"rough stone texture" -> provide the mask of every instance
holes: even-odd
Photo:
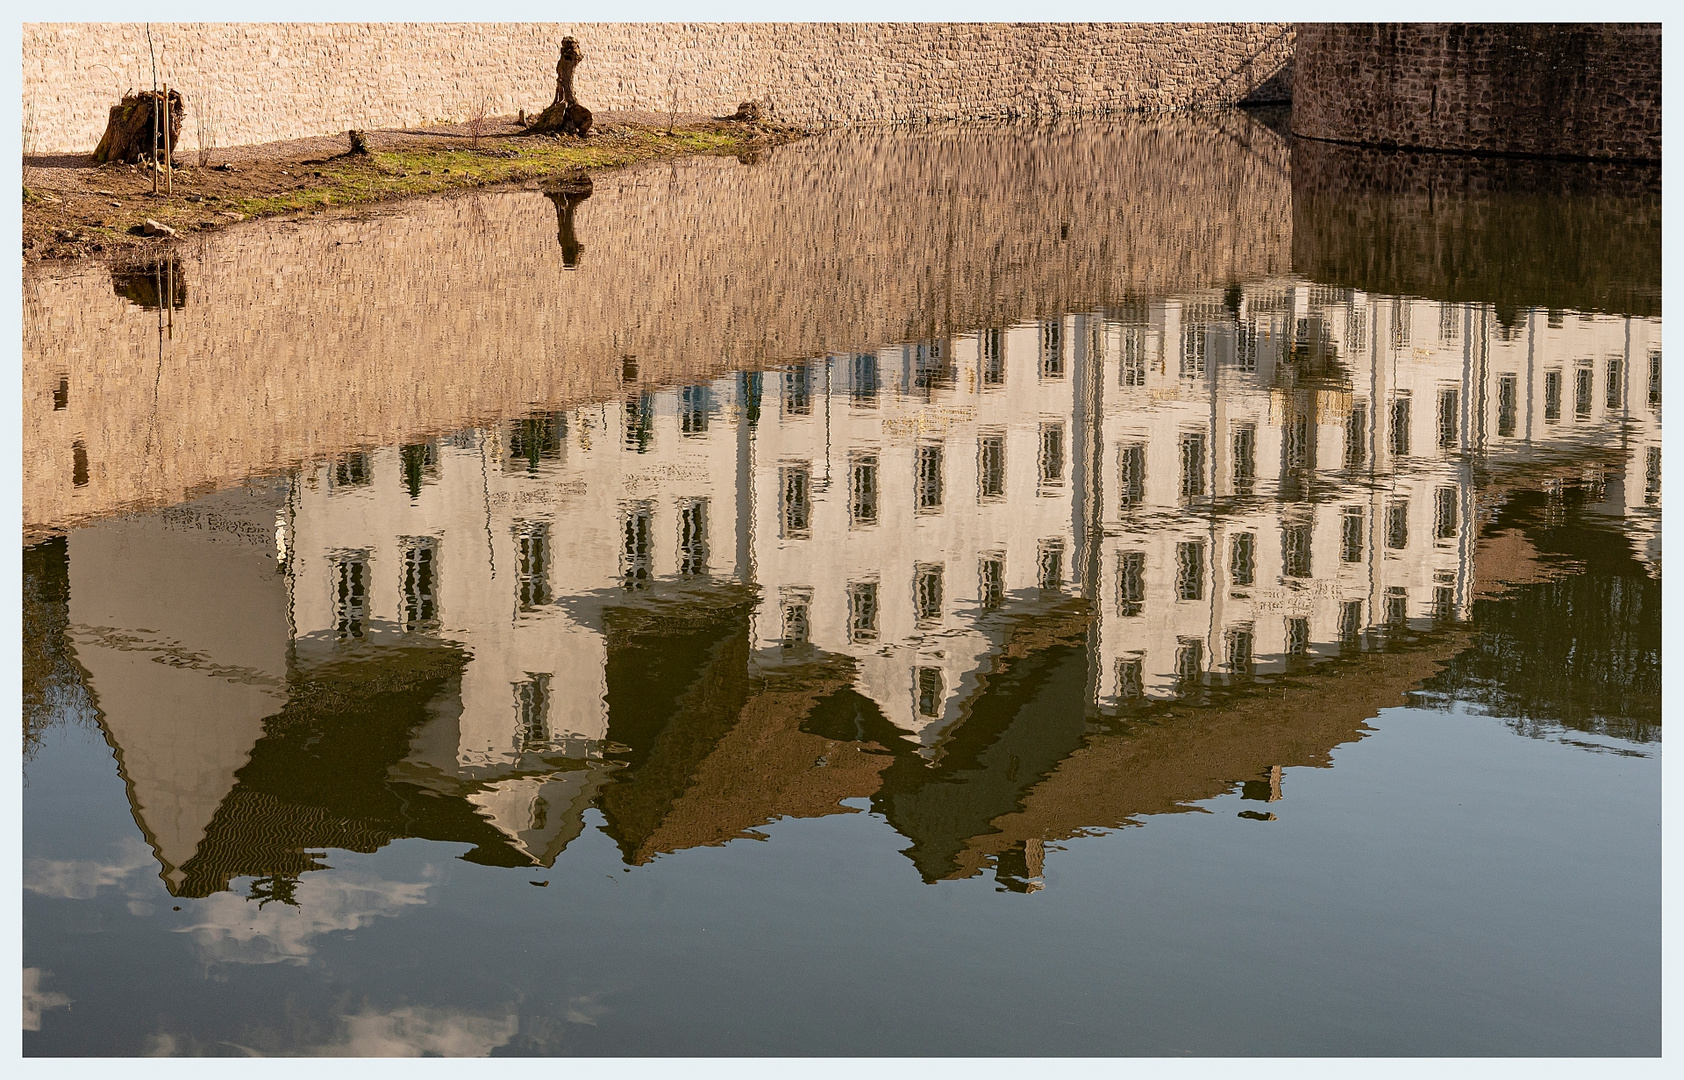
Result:
[[[629,355],[644,382],[669,386],[751,366],[940,338],[988,326],[1286,272],[1290,255],[1290,197],[1284,141],[1243,114],[1163,115],[1047,125],[935,125],[912,131],[841,131],[773,149],[758,166],[710,156],[603,174],[573,211],[579,269],[566,270],[555,205],[540,191],[491,192],[412,203],[396,213],[336,212],[283,224],[260,222],[197,238],[180,259],[186,299],[161,336],[159,313],[129,303],[103,268],[34,266],[23,282],[24,521],[39,531],[126,509],[170,504],[246,477],[363,446],[391,444],[518,413],[615,397]],[[76,443],[87,460],[87,485],[71,484]],[[53,408],[62,377],[67,407]]]
[[[760,102],[776,120],[809,125],[1081,114],[1235,103],[1274,77],[1292,56],[1292,24],[1066,24],[394,23],[284,24],[154,23],[159,79],[181,88],[190,109],[181,149],[198,148],[197,102],[209,104],[218,146],[465,119],[481,104],[490,116],[539,111],[553,99],[556,57],[563,35],[577,36],[587,58],[576,73],[578,97],[596,111],[638,110],[726,115],[747,99]],[[22,92],[25,112],[35,117],[37,151],[88,151],[97,140],[112,102],[125,90],[152,86],[151,61],[142,24],[52,24],[22,27]]]
[[[1478,152],[1659,161],[1661,157],[1661,29],[1657,24],[1300,24],[1294,65],[1293,132],[1300,136],[1378,146]]]
[[[1507,319],[1526,307],[1541,307],[1659,317],[1661,313],[1661,167],[1654,165],[1389,151],[1300,139],[1292,142],[1293,270],[1318,282],[1382,294],[1422,296],[1443,301],[1491,303]]]

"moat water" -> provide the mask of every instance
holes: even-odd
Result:
[[[1429,176],[1292,147],[1265,123],[1243,116],[827,135],[750,160],[688,161],[599,178],[592,193],[512,190],[218,233],[159,267],[30,274],[24,294],[24,1052],[35,1055],[1654,1055],[1660,1052],[1660,334],[1657,175],[1428,163]]]

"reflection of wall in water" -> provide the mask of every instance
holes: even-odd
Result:
[[[170,504],[260,472],[283,469],[361,446],[399,444],[537,408],[559,409],[616,395],[623,358],[634,355],[648,384],[705,382],[732,369],[944,336],[1057,311],[1084,310],[1143,291],[1196,288],[1286,271],[1291,233],[1285,144],[1269,129],[1240,117],[1161,117],[1038,126],[935,126],[908,132],[842,132],[778,148],[753,167],[728,158],[698,158],[598,176],[591,197],[573,207],[574,236],[584,250],[574,271],[557,241],[557,209],[539,192],[489,193],[411,204],[393,215],[332,215],[224,230],[195,243],[180,261],[186,306],[168,312],[172,327],[116,293],[104,268],[30,272],[24,284],[24,521],[32,528],[62,527],[121,509]]]
[[[1437,300],[1494,304],[1500,317],[1509,321],[1531,306],[1655,316],[1661,312],[1661,166],[1381,151],[1298,138],[1291,151],[1293,272],[1306,278],[1374,293],[1412,295]]]

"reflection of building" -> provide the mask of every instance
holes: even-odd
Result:
[[[1177,694],[1190,683],[1243,679],[1362,645],[1375,631],[1466,616],[1471,606],[1475,467],[1497,471],[1625,444],[1629,471],[1646,470],[1658,499],[1659,325],[1649,320],[1537,313],[1520,326],[1502,327],[1481,307],[1374,298],[1283,281],[1206,297],[1190,297],[790,368],[774,380],[784,422],[755,441],[755,575],[763,590],[757,645],[804,643],[860,658],[861,687],[898,726],[927,738],[962,714],[999,636],[987,633],[991,608],[1067,590],[1090,598],[1098,616],[1097,705]],[[1643,505],[1610,487],[1614,514]]]
[[[176,889],[222,888],[231,874],[298,873],[313,847],[373,847],[401,835],[473,843],[476,861],[549,866],[596,807],[628,860],[730,838],[777,816],[835,812],[839,799],[866,795],[914,843],[907,852],[930,881],[974,869],[982,857],[1040,865],[1036,836],[1070,835],[1098,805],[1147,812],[1210,792],[1188,778],[1251,779],[1269,764],[1319,762],[1329,748],[1296,728],[1222,729],[1220,760],[1178,760],[1175,738],[1151,742],[1154,763],[1110,772],[1092,763],[1144,751],[1145,741],[1099,751],[1089,721],[1159,700],[1242,694],[1253,679],[1335,658],[1339,680],[1391,663],[1402,687],[1416,670],[1366,652],[1472,610],[1479,484],[1543,466],[1596,471],[1607,512],[1652,519],[1638,554],[1658,568],[1659,323],[1536,312],[1503,327],[1484,308],[1376,298],[1280,280],[822,359],[660,391],[640,384],[631,363],[615,399],[416,444],[339,455],[274,483],[71,534],[71,633],[142,820]],[[1340,713],[1314,729],[1336,743],[1362,719]],[[988,840],[1008,817],[1022,825],[1011,852]]]
[[[1500,471],[1547,458],[1637,442],[1627,459],[1659,462],[1659,325],[1649,320],[1533,314],[1523,326],[1501,327],[1482,308],[1390,299],[1283,283],[1220,300],[1168,302],[1108,324],[1098,380],[1106,399],[1097,513],[1105,531],[1094,592],[1105,625],[1100,699],[1169,693],[1188,679],[1243,677],[1360,644],[1365,633],[1409,622],[1467,615],[1471,601],[1475,467]]]
[[[762,589],[754,640],[761,654],[807,647],[856,658],[859,690],[898,728],[927,743],[956,721],[1004,638],[992,615],[1062,594],[1073,579],[1082,404],[1064,320],[1049,323],[985,332],[977,343],[930,342],[792,366],[767,378],[764,408],[779,422],[763,426],[754,445],[754,574]]]
[[[187,882],[185,867],[200,850],[212,821],[264,731],[264,721],[285,705],[288,643],[285,581],[275,573],[272,549],[274,509],[285,495],[281,487],[237,490],[143,518],[125,518],[69,534],[69,637],[102,715],[137,817],[172,890]]]

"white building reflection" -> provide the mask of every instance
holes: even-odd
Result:
[[[730,578],[761,590],[752,632],[758,665],[774,665],[800,647],[856,657],[859,689],[911,738],[929,746],[960,717],[1002,639],[992,615],[1080,594],[1096,605],[1096,705],[1180,694],[1190,683],[1249,677],[1358,647],[1389,629],[1465,617],[1470,608],[1477,472],[1591,448],[1625,447],[1625,470],[1604,483],[1610,513],[1641,518],[1659,499],[1659,328],[1646,319],[1537,312],[1506,328],[1482,307],[1381,298],[1281,281],[1229,293],[1142,303],[1136,310],[1078,315],[653,392],[631,385],[624,399],[428,445],[356,456],[306,472],[290,508],[289,577],[295,636],[306,642],[424,628],[470,647],[455,768],[498,768],[534,739],[596,741],[606,734],[600,606],[640,592]]]
[[[822,657],[848,659],[857,689],[925,756],[934,759],[983,692],[1019,616],[1088,605],[1090,706],[1105,712],[1377,646],[1389,634],[1467,617],[1474,597],[1476,526],[1506,475],[1538,462],[1587,468],[1655,573],[1659,562],[1660,321],[1536,311],[1505,327],[1487,307],[1361,295],[1284,279],[802,363],[681,388],[646,388],[630,360],[618,399],[416,444],[353,454],[303,470],[268,505],[275,518],[240,532],[242,551],[269,546],[269,579],[252,594],[284,591],[284,631],[182,626],[203,661],[136,676],[136,663],[170,619],[83,572],[70,601],[80,649],[129,770],[177,759],[174,777],[130,778],[140,818],[167,807],[172,824],[142,826],[179,869],[244,760],[223,742],[255,743],[291,666],[327,666],[371,643],[453,642],[467,655],[458,691],[413,733],[402,769],[412,782],[459,794],[532,861],[548,864],[583,827],[583,814],[610,773],[607,611],[679,607],[728,589],[753,600],[748,665],[764,673]],[[216,760],[184,764],[179,718],[227,712],[212,698],[234,692],[254,699],[210,746]],[[154,693],[132,679],[169,677],[172,710],[149,719]],[[90,546],[112,547],[97,527],[72,534],[72,572]],[[194,563],[158,558],[164,577],[189,581]],[[251,574],[247,556],[195,564]]]

